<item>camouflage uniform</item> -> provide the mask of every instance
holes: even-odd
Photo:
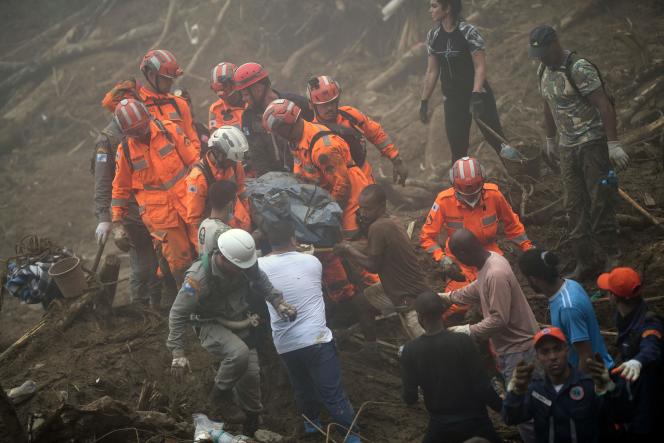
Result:
[[[565,206],[569,223],[569,238],[576,240],[575,245],[579,253],[588,257],[591,252],[590,239],[594,234],[609,254],[614,253],[611,239],[618,231],[614,208],[618,186],[607,177],[612,168],[608,153],[607,142],[599,110],[590,103],[588,96],[602,86],[599,74],[593,65],[585,59],[571,60],[572,54],[567,53],[563,63],[559,68],[540,67],[541,77],[539,84],[540,93],[547,102],[552,113],[559,136],[559,151],[563,182]],[[567,78],[566,69],[576,85],[578,93]],[[572,66],[567,68],[568,60]]]

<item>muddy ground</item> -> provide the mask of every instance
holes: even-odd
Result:
[[[105,92],[118,80],[140,75],[137,66],[143,53],[160,38],[160,47],[171,49],[183,66],[188,66],[225,1],[176,2],[171,28],[161,39],[159,31],[123,47],[71,58],[48,67],[29,80],[9,89],[0,86],[0,256],[10,256],[17,241],[26,234],[42,235],[74,250],[89,262],[95,253],[90,162],[95,129],[102,128],[110,116],[98,105]],[[343,85],[343,102],[357,106],[383,123],[409,164],[412,176],[433,185],[443,181],[431,175],[450,161],[441,126],[424,127],[417,118],[420,86],[426,59],[419,56],[399,78],[378,91],[369,91],[365,86],[392,65],[412,44],[423,40],[430,23],[425,1],[412,0],[386,23],[380,20],[379,8],[386,2],[373,0],[324,2],[250,0],[232,3],[219,26],[217,36],[180,83],[192,92],[197,120],[204,120],[213,97],[207,83],[209,68],[219,61],[259,61],[267,67],[278,89],[304,93],[306,79],[313,74],[331,74]],[[527,31],[545,21],[559,27],[564,45],[595,61],[615,96],[623,134],[661,118],[661,97],[650,98],[640,115],[629,114],[636,96],[654,81],[661,81],[661,73],[642,81],[639,75],[662,64],[664,27],[662,3],[654,0],[585,2],[569,0],[546,2],[464,1],[465,15],[478,26],[487,43],[488,73],[508,137],[524,149],[541,144],[541,109],[536,87],[536,65],[526,57]],[[156,382],[156,394],[147,406],[182,422],[190,422],[190,414],[200,409],[211,386],[215,363],[190,336],[188,351],[193,371],[184,385],[176,385],[169,376],[170,356],[164,345],[168,323],[165,312],[144,312],[127,305],[127,283],[120,283],[111,322],[86,314],[65,332],[50,327],[0,364],[0,381],[5,388],[21,384],[26,379],[36,380],[40,392],[17,409],[25,424],[34,413],[49,417],[62,404],[85,405],[106,395],[135,408],[144,381]],[[164,23],[168,3],[156,0],[108,2],[8,0],[0,5],[4,25],[0,30],[0,54],[3,62],[28,63],[63,45],[111,39],[131,29],[150,23]],[[427,416],[422,407],[408,408],[400,404],[397,365],[366,362],[354,342],[340,345],[346,387],[356,409],[366,400],[391,403],[367,406],[358,420],[368,441],[418,441],[423,434]],[[642,220],[632,207],[621,201],[617,212],[628,216],[617,241],[624,253],[624,264],[636,267],[645,276],[644,295],[659,296],[664,282],[664,232]],[[645,140],[627,147],[633,166],[620,175],[620,186],[642,204],[654,199],[647,209],[658,217],[664,217],[663,142],[660,129]],[[277,364],[268,359],[264,364],[265,427],[297,440],[300,423],[290,390]],[[525,220],[529,236],[539,245],[559,252],[567,265],[569,253],[563,209],[558,206]],[[5,297],[0,316],[0,349],[5,349],[38,321],[43,312]],[[521,187],[508,180],[495,155],[473,129],[473,144],[492,177],[510,197],[516,211],[521,209]],[[537,181],[521,181],[535,190],[524,208],[528,215],[561,197],[560,178],[544,167]],[[165,434],[157,429],[108,432],[123,426],[100,422],[88,441],[162,441]],[[392,208],[406,222],[416,220],[416,234],[435,193],[418,188],[415,209],[395,195]],[[382,322],[381,333],[386,341],[397,345],[404,341],[393,318]],[[299,48],[323,35],[325,41],[288,66],[285,62]],[[546,323],[546,303],[525,287],[540,321]],[[604,330],[611,330],[610,305],[596,305]],[[378,174],[390,175],[390,165],[369,152]],[[435,288],[442,285],[423,253],[421,259]],[[197,23],[201,33],[198,45],[192,45],[186,31]],[[500,427],[507,441],[517,438],[513,428]],[[511,244],[502,244],[510,260],[518,254]],[[184,441],[192,435],[185,429],[173,441]],[[127,276],[127,262],[124,256],[121,277]],[[593,282],[585,282],[589,293],[596,291]],[[67,19],[86,7],[79,19]],[[59,441],[55,434],[40,441]],[[57,22],[68,24],[53,31]],[[1,66],[10,76],[13,68]],[[439,92],[431,102],[440,102]]]

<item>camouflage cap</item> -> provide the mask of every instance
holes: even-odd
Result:
[[[539,25],[530,32],[529,43],[529,57],[534,58],[538,58],[542,56],[548,47],[557,37],[556,31],[550,25]]]

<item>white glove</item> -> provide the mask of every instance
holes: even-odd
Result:
[[[463,324],[465,325],[453,326],[449,327],[448,330],[452,332],[466,334],[466,335],[470,335],[470,325],[468,324]]]
[[[612,371],[612,373],[620,372],[621,377],[625,379],[630,382],[634,382],[639,378],[642,367],[642,364],[638,360],[632,359],[623,363]]]
[[[105,243],[111,230],[112,226],[112,222],[100,222],[97,226],[95,233],[95,238],[99,244]]]
[[[608,145],[609,155],[610,159],[618,171],[624,170],[628,167],[629,163],[629,157],[622,147],[619,141],[608,141]]]
[[[187,371],[191,374],[191,369],[189,361],[186,357],[176,357],[178,358],[173,358],[171,368],[171,374],[175,379],[176,381],[180,383],[184,381],[185,375]]]
[[[545,155],[550,159],[553,160],[559,158],[558,149],[558,144],[554,136],[553,138],[550,137],[546,137],[545,151]]]

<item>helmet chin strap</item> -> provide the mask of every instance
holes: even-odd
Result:
[[[460,192],[456,192],[456,197],[471,208],[475,208],[480,201],[482,196],[482,192],[478,192],[476,196],[474,197],[469,197],[459,193]]]

